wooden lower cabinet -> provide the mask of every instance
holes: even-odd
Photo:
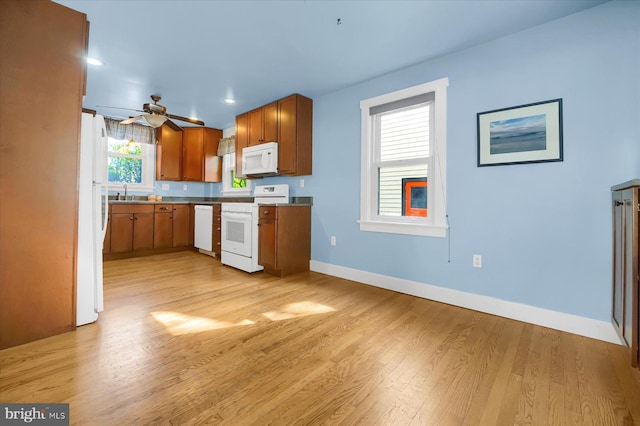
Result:
[[[131,251],[144,250],[152,249],[154,245],[154,214],[153,205],[122,205],[112,205],[111,242],[111,253],[119,253]]]
[[[165,205],[155,205],[154,212],[154,248],[167,248],[173,246],[173,213],[172,206],[164,204]]]
[[[221,205],[213,205],[213,213],[212,236],[212,247],[213,251],[219,259],[221,255]]]
[[[613,289],[612,322],[621,340],[628,348],[631,366],[640,367],[640,268],[640,228],[639,218],[640,212],[640,178],[632,181],[612,187],[613,229]]]
[[[264,267],[266,272],[280,277],[310,270],[309,269],[310,255],[311,216],[311,207],[306,205],[291,205],[287,206],[259,206],[258,241],[258,263]]]
[[[173,210],[173,226],[172,247],[184,247],[189,246],[189,232],[190,228],[189,217],[189,205],[184,204],[182,205],[175,204],[172,206]]]
[[[105,260],[115,259],[165,252],[169,249],[192,247],[192,226],[190,216],[190,205],[186,204],[112,204],[108,232],[109,237],[108,250],[106,250],[107,242],[105,238]]]

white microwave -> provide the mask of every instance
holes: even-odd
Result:
[[[272,176],[277,175],[278,169],[278,146],[277,142],[268,142],[257,145],[243,148],[242,153],[242,173],[247,176],[252,177]]]

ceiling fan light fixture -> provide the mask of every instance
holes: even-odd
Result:
[[[149,114],[144,114],[144,118],[151,127],[157,128],[163,125],[163,124],[167,119],[167,117],[161,115]]]

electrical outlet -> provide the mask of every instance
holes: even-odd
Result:
[[[482,267],[482,256],[480,255],[475,255],[474,253],[473,258],[473,267],[480,268]]]
[[[305,183],[304,184],[304,179],[300,179],[299,182],[300,187],[303,188]]]
[[[331,246],[336,246],[336,238],[335,236],[331,236],[330,240]]]
[[[169,184],[162,184],[162,190],[169,190]]]
[[[183,190],[185,190],[186,192],[187,188],[187,184],[183,184]]]

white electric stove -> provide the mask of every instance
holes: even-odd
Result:
[[[222,227],[221,232],[221,263],[237,268],[250,273],[265,269],[258,262],[258,204],[270,204],[289,203],[289,185],[285,184],[275,185],[255,186],[254,191],[254,203],[222,203],[221,208]]]

